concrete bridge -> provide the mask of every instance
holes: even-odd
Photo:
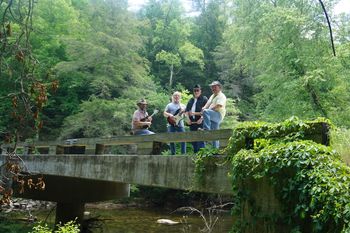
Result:
[[[183,142],[220,140],[221,146],[225,147],[232,133],[231,129],[220,130],[174,133],[162,133],[144,136],[122,136],[106,138],[83,138],[44,142],[34,142],[20,143],[16,145],[17,152],[22,154],[23,163],[29,172],[43,175],[47,185],[44,191],[29,189],[19,196],[27,198],[57,202],[56,213],[56,222],[63,222],[76,218],[82,219],[85,203],[121,198],[129,196],[129,184],[169,188],[214,193],[231,194],[231,183],[228,174],[230,170],[230,164],[224,163],[224,156],[217,156],[217,162],[222,165],[206,171],[203,175],[203,182],[196,182],[194,156],[185,155],[163,156],[160,153],[165,143],[172,142]],[[266,182],[253,184],[256,191],[257,203],[262,206],[268,212],[278,212],[280,207],[272,189]],[[323,125],[316,127],[312,135],[306,135],[307,138],[323,144],[328,144],[328,128]],[[254,144],[254,138],[245,138],[238,148],[252,148]],[[4,163],[7,158],[6,154],[15,145],[2,145],[2,154],[0,161]],[[124,146],[124,154],[112,154],[119,146]]]
[[[165,143],[172,142],[183,142],[220,140],[221,145],[225,146],[232,133],[231,129],[222,130],[175,133],[162,133],[144,136],[122,136],[106,138],[83,138],[44,142],[36,142],[20,143],[16,145],[17,152],[22,154],[21,158],[25,167],[30,173],[43,175],[46,183],[46,189],[42,191],[27,188],[20,197],[57,202],[56,215],[56,222],[62,222],[70,220],[76,217],[82,218],[85,203],[115,199],[129,196],[129,184],[135,184],[139,185],[214,193],[231,194],[231,187],[228,175],[229,169],[229,164],[219,166],[204,174],[203,183],[195,182],[195,171],[194,156],[185,155],[167,156],[159,155]],[[11,150],[14,145],[3,145],[0,160],[3,164],[7,158],[6,153]],[[117,155],[110,153],[122,144],[128,154]],[[224,161],[223,157],[217,157],[218,161]]]

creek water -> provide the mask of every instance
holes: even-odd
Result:
[[[109,211],[102,210],[90,209],[91,216],[100,216],[100,219],[105,219],[102,225],[103,232],[108,233],[177,233],[181,232],[190,233],[198,233],[205,228],[205,224],[202,218],[197,214],[185,215],[185,213],[174,213],[164,210],[136,209],[107,210]],[[230,231],[232,227],[232,218],[229,213],[221,213],[212,217],[213,219],[218,216],[218,220],[213,229],[212,233],[226,233]],[[157,223],[157,219],[168,219],[182,223],[175,225],[166,225]],[[207,221],[209,221],[210,216],[206,216]]]
[[[91,208],[85,209],[90,213],[88,218],[97,219],[99,220],[91,223],[96,228],[90,228],[93,233],[182,233],[200,233],[205,228],[205,224],[202,218],[197,214],[179,213],[161,209],[157,210],[151,209],[141,209],[132,207],[134,208],[108,209],[110,210]],[[226,233],[230,232],[233,223],[232,218],[229,213],[223,212],[218,214],[212,215],[212,218],[218,217],[218,220],[214,227],[212,233]],[[34,224],[21,221],[11,221],[12,227],[8,224],[2,228],[0,222],[0,233],[19,233],[30,232]],[[38,219],[38,221],[42,221],[46,220],[49,226],[53,226],[54,218],[54,212],[46,210],[32,212]],[[157,224],[157,219],[168,219],[182,223],[174,225]],[[15,215],[11,214],[13,219],[24,217],[26,213],[16,213]],[[206,216],[207,221],[209,221],[210,217]]]

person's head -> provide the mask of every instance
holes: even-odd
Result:
[[[142,98],[142,100],[141,98],[138,102],[137,100],[137,106],[142,110],[143,110],[147,108],[147,101],[146,100]]]
[[[202,91],[201,90],[201,86],[198,84],[196,84],[193,88],[193,95],[196,99],[197,98],[201,95]]]
[[[175,91],[172,96],[172,102],[177,103],[179,103],[181,99],[181,93],[177,91]]]
[[[218,81],[214,81],[209,85],[211,89],[214,94],[218,94],[220,92],[222,88],[222,84]]]

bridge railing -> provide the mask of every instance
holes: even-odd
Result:
[[[102,138],[79,138],[51,141],[45,141],[23,142],[16,144],[18,145],[10,144],[3,144],[1,147],[2,154],[5,154],[16,146],[17,153],[25,155],[37,153],[53,155],[60,154],[105,154],[109,146],[129,146],[127,150],[131,150],[131,154],[160,154],[162,149],[164,148],[164,144],[172,142],[184,142],[209,141],[220,140],[220,147],[225,147],[229,139],[232,135],[232,129],[220,129],[222,130],[200,131],[168,133],[158,133],[151,135],[141,135],[117,136]]]
[[[18,154],[34,154],[36,153],[54,155],[61,154],[88,154],[92,155],[105,154],[119,154],[109,148],[116,146],[127,146],[123,153],[132,154],[151,154],[155,155],[160,154],[164,149],[164,145],[171,142],[181,142],[210,141],[220,140],[220,147],[225,147],[233,133],[233,129],[220,129],[222,130],[200,131],[181,132],[171,133],[158,133],[151,135],[141,135],[117,136],[102,138],[78,138],[53,141],[45,141],[23,142],[16,145],[10,144],[3,144],[1,147],[2,154],[6,154],[9,150],[10,152],[15,146]],[[327,123],[323,122],[312,122],[308,124],[308,130],[304,133],[303,139],[312,140],[320,144],[329,145],[329,127]],[[252,148],[256,139],[259,139],[260,135],[253,137],[246,136],[236,143],[234,153],[238,152],[241,148]],[[268,138],[276,138],[283,137],[291,133],[290,131],[276,130],[276,133],[270,135]],[[244,128],[245,132],[250,128]],[[240,131],[240,128],[235,129]]]

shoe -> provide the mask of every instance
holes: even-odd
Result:
[[[199,131],[204,131],[206,129],[200,128],[196,129]]]

